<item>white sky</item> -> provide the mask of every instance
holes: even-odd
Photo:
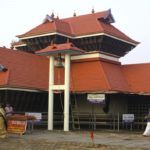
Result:
[[[132,38],[137,41],[142,42],[138,46],[124,57],[119,60],[124,64],[131,63],[143,63],[147,62],[150,63],[150,16],[150,0],[0,0],[0,46],[10,47],[11,41],[16,39],[16,35],[22,34],[27,31],[40,24],[43,20],[46,14],[50,14],[53,12],[61,18],[70,17],[72,16],[74,11],[79,15],[91,13],[92,8],[94,8],[96,12],[102,11],[111,8],[113,16],[116,22],[114,25],[119,29]]]

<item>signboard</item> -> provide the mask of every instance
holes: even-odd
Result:
[[[34,112],[26,112],[25,115],[33,116],[37,119],[34,121],[38,122],[41,121],[42,117],[42,113]]]
[[[122,117],[123,122],[128,123],[132,123],[134,120],[134,114],[123,114]]]
[[[91,102],[92,103],[96,103],[105,104],[105,94],[88,94],[87,96],[87,100]]]
[[[13,133],[22,134],[26,132],[27,122],[27,120],[8,120],[8,127],[7,128],[8,132]]]

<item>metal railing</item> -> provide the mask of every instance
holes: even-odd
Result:
[[[119,131],[122,129],[126,129],[139,130],[144,129],[146,125],[146,120],[141,116],[135,116],[135,118],[132,124],[125,124],[122,120],[122,114],[119,113],[114,115],[115,114],[108,114],[94,113],[94,114],[87,112],[72,112],[72,117],[70,114],[70,123],[72,126],[74,130],[76,125],[80,125],[81,129],[84,128],[91,128],[95,130],[100,129],[101,129],[105,128],[114,130]],[[64,120],[64,116],[62,112],[54,112],[54,125],[63,125]],[[34,124],[36,125],[40,125],[47,126],[48,122],[48,112],[39,112],[43,115],[42,116],[41,120],[37,123]],[[25,114],[25,112],[14,112],[17,114]]]

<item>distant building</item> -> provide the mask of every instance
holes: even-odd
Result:
[[[12,49],[16,49],[16,51],[4,48],[0,48],[0,65],[5,67],[7,70],[0,69],[0,102],[9,102],[13,104],[16,111],[31,112],[48,112],[48,80],[49,60],[47,56],[44,55],[56,49],[58,53],[62,50],[79,49],[84,51],[84,53],[80,54],[71,55],[70,88],[70,123],[74,129],[76,127],[80,128],[84,125],[89,125],[93,120],[97,128],[113,125],[112,119],[117,120],[117,114],[135,114],[135,126],[138,128],[145,126],[143,117],[146,113],[150,105],[149,97],[150,99],[150,63],[139,64],[123,65],[119,62],[119,58],[124,56],[140,43],[132,39],[112,25],[115,21],[110,10],[100,12],[93,12],[89,14],[79,16],[75,15],[70,18],[61,19],[52,15],[51,16],[47,15],[42,23],[29,31],[21,35],[18,35],[19,41],[12,44]],[[57,120],[57,116],[63,116],[64,102],[63,95],[65,94],[60,90],[56,90],[54,98],[54,128],[56,123],[62,123],[62,120]],[[55,65],[55,74],[54,79],[56,84],[64,84],[64,67],[56,65],[59,63],[64,63],[63,53],[60,55],[56,56]],[[88,100],[88,95],[93,93],[93,98],[97,93],[104,97],[104,103],[96,104],[91,104]],[[113,117],[106,123],[108,115],[109,116]]]

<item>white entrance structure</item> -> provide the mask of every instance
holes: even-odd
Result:
[[[64,64],[65,72],[65,78],[64,82],[65,81],[64,85],[54,85],[54,62],[55,56],[51,55],[50,57],[50,61],[48,62],[50,62],[49,67],[50,65],[49,72],[49,98],[48,109],[49,107],[48,112],[48,130],[53,130],[53,105],[54,97],[53,99],[54,90],[64,90],[64,131],[69,131],[69,101],[70,85],[70,54],[66,54],[64,55],[65,61],[65,66]]]
[[[66,43],[64,44],[57,44],[59,45],[54,44],[47,47],[46,48],[39,51],[37,52],[41,55],[48,55],[49,57],[49,91],[48,108],[48,130],[53,130],[53,118],[54,113],[53,109],[54,99],[54,91],[57,90],[64,90],[64,131],[69,131],[69,106],[70,100],[69,102],[70,94],[70,65],[71,55],[74,55],[83,53],[84,51],[76,47],[71,43]],[[64,80],[64,84],[62,85],[55,85],[54,83],[54,79],[55,75],[54,74],[55,62],[55,58],[59,56],[63,56],[64,58],[64,67],[65,71]]]

